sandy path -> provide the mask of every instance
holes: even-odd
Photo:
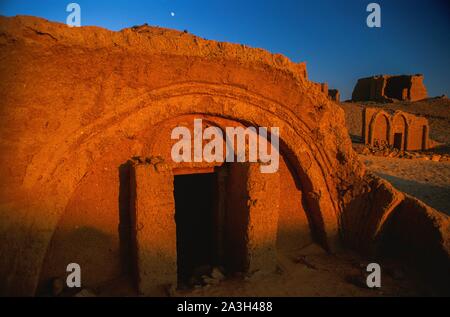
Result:
[[[450,215],[450,162],[438,162],[402,159],[360,155],[360,159],[366,164],[367,168],[379,176],[389,181],[398,189],[411,195],[416,197],[436,209]]]
[[[389,264],[381,264],[387,274],[383,274],[382,289],[368,289],[365,283],[367,274],[365,270],[368,263],[356,255],[349,252],[329,255],[318,246],[313,244],[302,249],[288,253],[278,252],[279,272],[275,273],[257,274],[243,280],[227,280],[217,285],[211,285],[190,291],[178,292],[174,295],[193,297],[201,296],[224,297],[254,296],[258,297],[275,296],[297,297],[312,296],[352,296],[413,296],[431,294],[429,290],[407,273],[401,280],[393,279],[389,272]],[[298,262],[294,259],[300,255],[305,261]],[[352,280],[359,281],[358,283],[348,281],[351,276]],[[401,272],[409,272],[403,268]]]

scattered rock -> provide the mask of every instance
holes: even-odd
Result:
[[[441,155],[439,155],[435,154],[434,156],[433,154],[431,160],[435,162],[439,162],[441,159]]]
[[[203,281],[201,277],[197,276],[192,276],[189,280],[189,284],[192,288],[193,287],[200,285],[200,287],[203,283]]]
[[[449,159],[447,154],[441,154],[426,152],[420,152],[416,151],[412,152],[406,151],[401,151],[394,147],[390,145],[383,144],[381,145],[367,145],[363,146],[359,145],[354,145],[354,150],[358,153],[364,155],[372,155],[380,157],[398,158],[409,159],[414,159],[426,161],[430,160],[436,162],[447,162]]]
[[[213,268],[209,265],[204,265],[198,267],[194,269],[193,276],[189,280],[189,286],[192,287],[211,285],[218,285],[221,281],[225,279],[225,275],[223,273],[223,269],[219,267],[215,267]]]
[[[216,267],[214,267],[211,273],[211,276],[212,278],[220,281],[225,279],[225,277],[222,270],[220,268]]]
[[[202,279],[204,283],[204,284],[209,285],[215,285],[219,284],[221,280],[217,279],[207,276],[203,276]]]
[[[366,155],[370,155],[371,153],[371,152],[368,147],[364,147],[361,152],[361,154]]]
[[[388,154],[388,157],[393,158],[398,156],[398,153],[396,152],[392,152]]]

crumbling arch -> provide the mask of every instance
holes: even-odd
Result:
[[[333,249],[339,240],[338,223],[338,202],[335,184],[332,180],[332,168],[327,156],[316,142],[309,127],[296,115],[283,105],[236,87],[198,83],[185,83],[162,88],[137,97],[129,105],[124,111],[103,116],[74,135],[63,144],[49,144],[37,155],[48,158],[48,167],[44,174],[30,164],[24,183],[28,188],[37,190],[43,198],[42,205],[52,205],[52,213],[47,224],[48,228],[46,241],[43,245],[48,245],[59,218],[77,185],[86,174],[95,158],[95,149],[119,136],[123,137],[123,131],[130,135],[145,127],[154,126],[167,119],[186,114],[203,114],[228,118],[254,126],[280,126],[281,142],[305,190],[308,208],[314,212],[315,223],[320,224],[317,237],[325,248]],[[46,247],[41,250],[41,261],[29,265],[40,267],[45,253]],[[51,198],[54,202],[45,202]],[[52,196],[45,191],[53,192]]]
[[[215,115],[256,126],[272,126],[277,124],[285,129],[282,133],[281,141],[286,144],[286,149],[296,157],[298,168],[300,160],[308,160],[307,168],[299,168],[299,176],[305,178],[306,184],[309,179],[312,187],[318,182],[328,188],[332,185],[327,182],[327,177],[331,171],[330,165],[323,150],[316,145],[311,135],[310,129],[297,117],[281,105],[275,105],[269,101],[252,96],[253,102],[245,101],[245,106],[236,107],[239,98],[245,99],[251,97],[248,93],[244,93],[246,96],[220,94],[216,85],[211,85],[216,91],[215,99],[224,101],[223,103],[215,102],[214,95],[205,91],[205,84],[193,84],[183,85],[189,90],[193,89],[198,91],[190,94],[195,100],[193,106],[191,101],[182,101],[190,95],[186,93],[180,93],[184,89],[179,85],[173,85],[172,90],[177,92],[171,96],[167,96],[167,90],[163,89],[159,92],[164,95],[162,99],[156,100],[156,91],[135,101],[139,104],[131,111],[127,111],[116,118],[105,118],[105,120],[98,120],[91,125],[86,127],[86,132],[82,131],[76,134],[68,146],[58,147],[59,152],[64,152],[64,147],[67,153],[61,153],[61,157],[49,161],[48,178],[43,178],[32,173],[33,169],[29,167],[29,173],[24,182],[31,187],[33,181],[45,182],[54,179],[55,173],[59,173],[64,170],[63,165],[68,164],[69,157],[63,159],[65,155],[69,154],[75,143],[82,152],[97,145],[103,133],[89,133],[93,131],[112,130],[119,131],[132,121],[137,125],[137,121],[141,122],[140,126],[155,126],[164,119],[184,114],[202,114]],[[166,106],[167,111],[162,112],[160,107],[152,105],[152,101],[162,104],[170,99],[179,101],[183,104],[178,103],[179,108]],[[79,163],[71,166],[84,170],[77,173],[74,178],[79,179],[78,175],[83,175],[87,167]],[[304,145],[301,150],[295,149],[298,142]],[[145,98],[148,103],[144,106],[142,105]],[[313,168],[317,175],[312,175]],[[71,184],[76,184],[76,180],[74,180]],[[337,206],[332,204],[333,209]],[[77,159],[81,158],[77,155]]]
[[[390,144],[397,146],[400,150],[404,150],[407,149],[408,145],[408,141],[409,127],[410,124],[407,118],[404,114],[403,112],[399,111],[392,116],[392,132],[390,136]],[[396,134],[401,134],[401,140],[396,140]]]
[[[202,113],[196,114],[187,114],[170,118],[160,122],[151,128],[151,132],[148,133],[148,140],[146,153],[150,153],[150,155],[161,155],[160,151],[161,131],[167,127],[172,127],[173,123],[192,123],[193,118],[197,118],[202,119],[204,126],[214,126],[219,128],[225,137],[225,128],[232,125],[234,122],[238,126],[260,128],[240,119],[226,119],[226,117],[221,115],[215,115],[213,116]],[[279,153],[284,160],[298,190],[304,191],[304,187],[311,188],[308,178],[299,176],[299,172],[298,165],[301,164],[289,148],[281,135]],[[311,232],[315,239],[320,242],[324,246],[328,245],[325,238],[326,234],[322,217],[317,209],[310,210],[308,201],[304,201],[305,212],[307,217]],[[223,163],[204,163],[195,163],[195,165],[184,168],[183,164],[176,164],[177,168],[173,170],[175,174],[179,170],[201,168],[206,169],[223,165]],[[163,132],[168,134],[168,130]],[[235,160],[237,154],[235,152]],[[268,132],[270,136],[270,129]],[[306,199],[309,197],[302,197]]]
[[[387,114],[383,109],[374,115],[371,120],[369,127],[369,143],[374,146],[375,141],[378,140],[377,142],[384,141],[389,145],[391,141],[392,127],[392,122],[390,117],[388,113]]]

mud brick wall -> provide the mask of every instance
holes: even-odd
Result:
[[[353,91],[352,96],[352,101],[379,101],[396,100],[415,101],[427,98],[427,91],[423,81],[424,77],[420,74],[415,75],[402,75],[398,76],[382,75],[359,79]]]
[[[397,111],[393,113],[389,113],[378,108],[370,108],[368,107],[364,109],[364,127],[363,132],[365,144],[369,144],[373,145],[377,142],[384,141],[387,145],[393,145],[398,146],[395,140],[396,134],[401,134],[401,141],[399,144],[401,150],[426,150],[429,146],[429,126],[428,121],[425,117],[420,117],[407,113],[401,111]]]

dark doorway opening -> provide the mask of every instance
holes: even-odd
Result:
[[[135,233],[133,229],[135,225],[135,221],[130,202],[131,202],[131,187],[135,187],[135,181],[131,176],[131,170],[132,162],[128,160],[127,162],[119,166],[119,224],[118,228],[119,232],[120,250],[122,271],[123,277],[130,281],[132,287],[137,288],[137,263],[133,260],[137,258],[136,252]]]
[[[394,145],[393,143],[394,148],[396,148],[400,150],[402,150],[403,140],[403,134],[401,133],[395,133],[394,136]]]
[[[195,174],[179,175],[174,177],[175,216],[177,236],[177,254],[178,280],[179,284],[188,285],[190,280],[198,268],[216,265],[215,251],[216,247],[215,231],[217,230],[215,222],[217,209],[217,177],[216,173],[204,173],[202,174]]]
[[[428,134],[428,130],[427,126],[423,126],[422,129],[422,150],[427,150],[427,142]]]

